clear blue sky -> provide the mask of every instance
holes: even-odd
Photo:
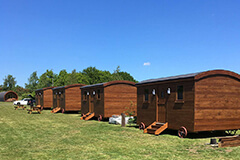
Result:
[[[53,69],[54,73],[59,73],[60,70],[65,69],[70,72],[74,69],[79,71],[90,66],[94,66],[99,69],[113,72],[119,64],[122,71],[129,72],[132,76],[139,81],[151,78],[156,78],[196,72],[214,69],[225,69],[240,73],[240,0],[144,0],[28,0],[0,0],[0,84],[3,84],[3,78],[11,73],[17,79],[17,84],[24,87],[31,73],[35,71],[40,75],[48,69]]]

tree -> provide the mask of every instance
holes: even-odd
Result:
[[[88,81],[85,75],[84,76],[81,72],[77,72],[75,68],[71,73],[68,74],[68,82],[67,80],[68,84],[68,85],[73,84],[81,83],[82,84],[88,84]]]
[[[82,73],[83,75],[84,77],[85,75],[87,82],[86,80],[86,84],[94,84],[98,83],[107,82],[112,80],[112,76],[110,72],[108,71],[101,71],[97,69],[94,67],[89,67],[85,69],[84,69]]]
[[[113,80],[124,80],[131,81],[136,83],[137,82],[129,73],[125,72],[121,72],[120,70],[120,66],[117,66],[116,71],[115,69],[113,75],[112,73]]]
[[[22,96],[23,94],[27,94],[28,93],[29,95],[29,89],[26,89],[18,85],[17,85],[14,90],[18,95],[18,96]],[[25,96],[24,98],[26,98]]]
[[[37,87],[38,89],[47,87],[54,86],[55,81],[56,83],[57,75],[51,70],[46,70],[46,72],[41,75],[39,79]]]
[[[33,72],[30,76],[30,78],[28,78],[28,83],[29,84],[25,83],[25,88],[29,90],[31,92],[33,92],[37,89],[38,81],[37,71]]]
[[[11,75],[6,76],[8,77],[5,76],[4,80],[3,78],[4,82],[2,88],[2,89],[6,91],[10,90],[14,90],[15,88],[15,86],[17,82],[15,79],[17,79]]]
[[[69,80],[68,76],[69,76],[66,70],[64,69],[60,71],[58,76],[57,77],[56,81],[55,86],[64,86],[68,84],[68,80]]]

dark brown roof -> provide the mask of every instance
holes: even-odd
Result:
[[[130,81],[120,80],[115,80],[117,81],[113,81],[101,83],[90,85],[88,85],[81,87],[81,89],[84,88],[98,87],[99,86],[105,87],[110,85],[121,84],[126,84],[135,86],[135,83]]]
[[[199,80],[206,77],[219,75],[223,76],[227,76],[240,80],[240,75],[234,72],[226,70],[211,70],[207,71],[201,72],[186,74],[181,75],[166,77],[154,79],[145,80],[138,83],[135,85],[138,85],[150,83],[166,81],[177,80],[181,79],[194,78],[194,80]]]
[[[192,78],[199,74],[200,73],[202,72],[198,72],[196,73],[186,74],[174,76],[160,78],[154,79],[145,80],[138,83],[136,85],[149,83],[158,82],[165,81],[176,80],[181,79]]]
[[[50,89],[55,88],[53,87],[47,87],[43,88],[35,90],[36,91],[38,91]]]
[[[84,84],[73,84],[71,85],[63,86],[52,88],[52,90],[55,90],[64,88],[67,89],[65,88],[77,87],[81,87],[86,85]]]

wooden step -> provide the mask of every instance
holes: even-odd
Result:
[[[146,133],[158,135],[162,132],[168,128],[168,122],[164,123],[156,122],[154,122],[144,130],[144,133]]]
[[[157,124],[156,125],[152,125],[152,128],[159,128],[163,126],[164,125]]]
[[[155,135],[158,135],[168,128],[168,122],[165,123],[165,124],[160,127],[160,128],[155,131]]]
[[[88,112],[87,114],[83,115],[80,119],[82,120],[86,118],[86,117],[92,113]]]
[[[149,129],[147,129],[147,133],[151,134],[155,134],[155,133],[157,129],[151,128]]]
[[[52,113],[56,113],[62,109],[59,107],[54,108],[51,112]]]
[[[94,117],[95,113],[91,113],[85,118],[84,119],[84,120],[88,120]]]
[[[157,123],[155,122],[154,122],[146,128],[144,129],[143,133],[147,133],[147,130],[153,128],[151,127]]]

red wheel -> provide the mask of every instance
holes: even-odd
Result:
[[[140,131],[141,130],[144,130],[145,129],[145,125],[142,121],[139,126]]]
[[[102,115],[99,115],[98,117],[98,121],[102,121]]]
[[[185,138],[187,135],[187,129],[183,126],[179,128],[181,129],[178,130],[178,136],[181,138]]]

